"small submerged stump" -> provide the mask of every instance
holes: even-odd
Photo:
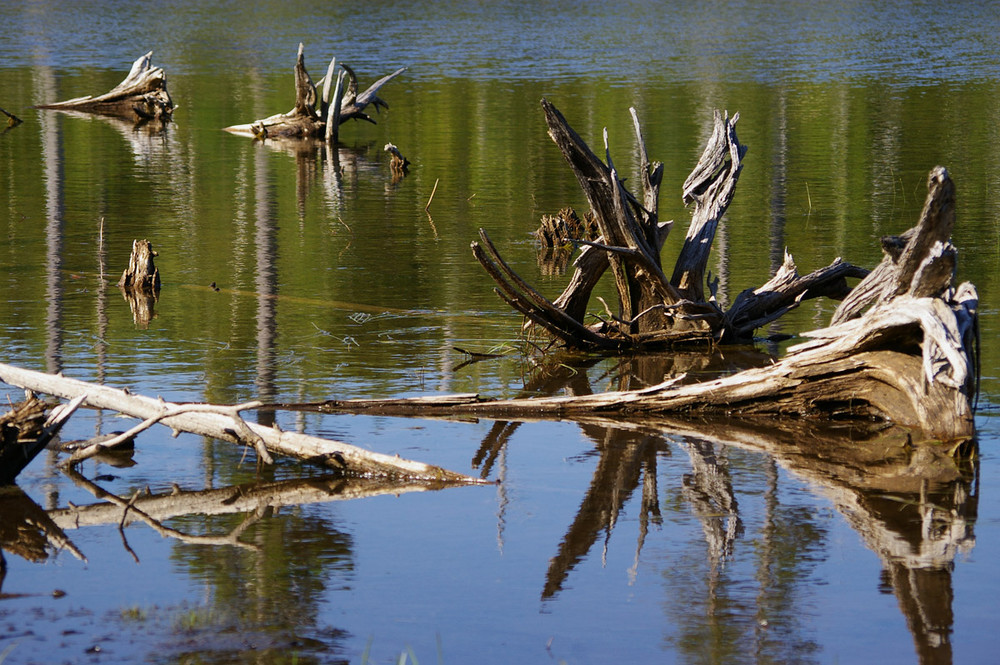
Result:
[[[117,284],[125,299],[129,303],[135,323],[144,327],[148,325],[154,316],[154,306],[157,300],[161,285],[159,272],[154,263],[154,257],[158,255],[153,249],[149,240],[133,240],[133,245],[128,265]]]
[[[175,107],[167,89],[166,75],[162,67],[153,67],[151,63],[152,50],[136,60],[126,78],[114,88],[105,94],[97,96],[86,96],[38,106],[42,109],[68,110],[126,118],[138,123],[154,120],[166,122],[171,119]]]
[[[568,269],[574,248],[579,241],[597,241],[601,235],[593,213],[589,211],[581,218],[572,207],[562,208],[556,215],[543,215],[539,227],[533,234],[539,245],[537,261],[542,274],[548,276],[562,275]]]
[[[544,215],[541,220],[539,228],[533,234],[543,248],[556,248],[568,246],[575,240],[596,241],[600,236],[600,231],[593,213],[588,211],[582,219],[572,207],[562,208],[556,215]]]
[[[390,169],[394,176],[402,176],[408,173],[408,167],[410,163],[401,153],[397,147],[391,143],[387,143],[383,150],[390,153]]]

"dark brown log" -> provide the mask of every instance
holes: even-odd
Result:
[[[143,122],[151,120],[170,121],[175,106],[167,90],[166,76],[163,69],[151,65],[152,50],[135,61],[127,77],[112,90],[96,97],[88,96],[42,105],[37,108],[45,109],[70,110],[125,118],[136,122]]]
[[[357,77],[351,68],[346,65],[341,65],[349,80],[346,89],[341,89],[341,81],[338,76],[337,91],[333,101],[321,99],[306,69],[304,61],[304,46],[300,42],[294,72],[296,95],[294,108],[287,113],[275,115],[246,124],[226,127],[224,131],[256,138],[260,140],[287,138],[299,139],[312,138],[336,142],[338,126],[349,120],[365,120],[375,125],[375,120],[364,111],[370,105],[378,108],[388,108],[388,104],[376,95],[379,89],[407,69],[403,67],[379,79],[359,95]],[[334,69],[332,61],[326,77],[331,77]],[[328,78],[324,90],[329,91]]]

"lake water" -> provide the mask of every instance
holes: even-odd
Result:
[[[598,153],[606,126],[615,163],[627,175],[638,165],[628,108],[637,108],[651,157],[666,163],[660,217],[677,221],[662,254],[672,264],[689,218],[679,191],[711,132],[713,108],[741,113],[737,132],[750,151],[711,264],[725,300],[766,281],[787,246],[802,273],[843,258],[869,268],[881,259],[878,237],[909,229],[919,216],[931,167],[947,166],[958,189],[959,279],[974,281],[981,297],[982,386],[977,417],[978,454],[950,484],[896,492],[885,469],[858,467],[838,457],[852,442],[818,432],[748,431],[733,423],[583,425],[566,422],[505,423],[277,413],[277,425],[499,481],[432,492],[389,492],[348,500],[324,471],[285,460],[262,472],[230,444],[156,428],[139,436],[134,459],[86,462],[75,477],[59,471],[55,452],[40,455],[1,499],[6,568],[0,596],[0,661],[6,663],[387,663],[406,662],[988,663],[995,651],[1000,545],[998,378],[1000,260],[1000,27],[995,9],[975,2],[798,3],[577,3],[31,2],[6,2],[0,32],[0,106],[25,121],[0,135],[0,338],[5,362],[182,401],[312,400],[475,391],[493,397],[637,386],[678,370],[709,373],[779,351],[770,344],[703,354],[620,359],[521,353],[518,316],[497,298],[468,247],[484,227],[517,272],[548,295],[558,295],[569,276],[541,260],[531,235],[543,214],[585,205],[578,184],[546,132],[539,99],[548,98]],[[294,55],[301,40],[315,81],[334,55],[357,71],[362,87],[403,65],[409,69],[380,92],[391,108],[368,123],[345,124],[335,153],[252,142],[219,130],[292,108]],[[151,131],[103,118],[33,110],[32,105],[107,91],[150,49],[179,108],[165,131]],[[164,285],[149,325],[138,325],[115,285],[136,237],[152,241]],[[146,489],[190,507],[164,512],[162,532],[137,522],[119,530],[120,509],[101,510],[101,490],[127,498]],[[70,547],[11,548],[14,532],[49,518],[65,531]],[[75,414],[63,439],[82,439],[130,426],[107,411]],[[835,304],[811,300],[767,332],[794,332],[826,325]],[[394,183],[383,147],[391,141],[412,163],[408,176]],[[473,363],[455,349],[509,351],[503,358]],[[197,510],[201,489],[232,497]],[[272,497],[249,509],[234,498],[256,492]]]

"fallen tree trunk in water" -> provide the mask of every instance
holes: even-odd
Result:
[[[576,260],[573,279],[556,301],[548,301],[516,274],[501,257],[484,230],[480,230],[481,242],[472,243],[473,254],[497,283],[499,296],[531,322],[567,346],[588,350],[636,350],[696,343],[731,342],[750,339],[754,331],[797,306],[804,299],[822,296],[842,298],[849,292],[846,277],[864,277],[868,272],[837,259],[830,265],[805,276],[798,275],[792,256],[786,253],[784,265],[769,282],[757,289],[744,290],[726,312],[717,305],[712,283],[710,299],[705,299],[705,278],[710,250],[718,226],[733,197],[747,148],[738,142],[735,127],[739,117],[715,112],[714,131],[698,163],[683,185],[683,200],[693,205],[692,222],[669,279],[661,266],[660,251],[673,223],[658,221],[658,200],[664,165],[648,160],[636,111],[631,108],[640,158],[639,180],[643,189],[641,195],[628,192],[612,161],[605,132],[606,164],[597,157],[551,103],[541,101],[550,135],[572,168],[590,205],[601,235],[597,242],[578,241],[586,247]],[[593,327],[583,324],[592,291],[608,269],[614,278],[620,307]]]
[[[336,58],[332,60],[323,79],[322,95],[318,93],[305,67],[304,60],[304,45],[300,43],[294,71],[296,92],[295,107],[287,113],[278,114],[246,124],[225,127],[225,131],[262,140],[269,138],[316,138],[336,142],[339,125],[349,120],[364,120],[376,124],[374,119],[364,112],[368,105],[373,105],[377,111],[381,107],[388,108],[388,104],[376,95],[379,89],[407,69],[401,68],[383,77],[359,95],[357,77],[351,68],[342,64],[343,70],[336,77],[336,86],[333,82],[336,66]]]
[[[177,431],[185,431],[255,448],[262,459],[269,460],[268,453],[288,456],[337,470],[348,475],[411,479],[442,483],[476,483],[482,481],[438,467],[374,452],[340,442],[277,429],[245,421],[237,414],[238,408],[198,404],[177,404],[138,395],[110,387],[0,364],[0,381],[37,392],[69,399],[82,398],[83,404],[91,407],[114,410],[136,418],[145,419],[149,425],[159,422]]]
[[[151,66],[152,50],[136,60],[126,78],[109,92],[95,97],[89,95],[64,101],[41,105],[37,108],[45,109],[68,110],[114,116],[126,118],[138,123],[150,120],[169,121],[172,117],[174,105],[167,90],[166,78],[163,68]]]
[[[865,314],[841,315],[837,325],[804,334],[811,340],[791,347],[784,358],[767,367],[750,369],[704,383],[681,385],[681,376],[642,390],[498,401],[474,395],[433,396],[396,400],[332,400],[310,406],[325,412],[355,412],[422,416],[475,415],[493,418],[580,418],[596,415],[612,417],[651,414],[724,414],[746,418],[803,417],[892,423],[919,431],[923,437],[949,441],[973,436],[973,400],[977,391],[978,296],[972,283],[953,286],[957,251],[947,240],[954,222],[954,187],[945,168],[938,167],[930,172],[928,197],[918,225],[888,245],[901,249],[887,252],[891,269],[873,271],[868,279],[872,292],[883,295],[865,300],[876,303]]]

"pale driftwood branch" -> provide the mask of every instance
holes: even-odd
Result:
[[[273,454],[293,457],[338,470],[346,474],[409,478],[431,482],[448,483],[481,482],[473,478],[438,467],[369,451],[344,443],[292,432],[283,431],[253,423],[245,423],[246,427],[263,441],[268,451]],[[86,405],[97,408],[115,410],[135,418],[148,419],[161,416],[165,409],[175,408],[179,405],[105,386],[0,364],[0,381],[39,392],[69,399],[84,396]],[[244,445],[253,445],[234,426],[232,416],[219,413],[204,413],[190,410],[163,417],[160,423],[179,431],[184,431]]]
[[[151,66],[152,50],[136,60],[126,78],[114,88],[105,94],[97,96],[86,96],[69,100],[42,105],[38,107],[43,109],[70,110],[128,118],[136,122],[151,120],[168,121],[172,116],[174,105],[167,90],[166,77],[163,68]]]
[[[918,226],[897,237],[891,236],[882,238],[882,245],[885,255],[881,263],[842,302],[835,313],[831,323],[836,324],[858,316],[865,308],[874,303],[883,302],[895,295],[910,292],[917,288],[924,289],[918,295],[934,295],[934,289],[946,288],[952,282],[951,278],[935,280],[931,289],[927,280],[914,280],[929,251],[938,243],[942,244],[939,253],[943,254],[954,224],[955,214],[955,188],[944,167],[935,167],[928,176],[928,195]],[[925,223],[926,220],[939,220],[936,224]]]
[[[192,412],[217,413],[231,417],[243,441],[251,443],[264,464],[273,464],[273,459],[267,450],[262,438],[253,432],[239,414],[243,411],[259,408],[264,403],[257,401],[236,405],[228,406],[205,404],[164,404],[162,412],[146,419],[137,425],[122,433],[109,439],[98,441],[74,451],[61,465],[71,467],[132,440],[139,434],[168,417]],[[79,396],[80,401],[86,396]]]

